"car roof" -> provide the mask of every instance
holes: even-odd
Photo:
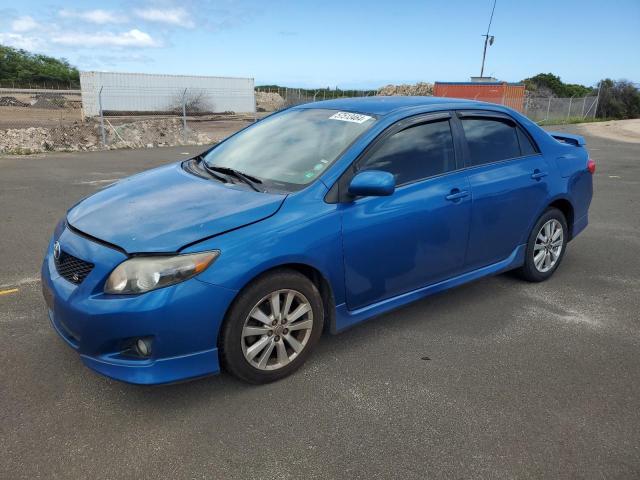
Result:
[[[415,96],[374,96],[370,97],[343,98],[322,101],[301,105],[294,108],[315,109],[329,109],[338,110],[383,116],[396,111],[407,109],[414,109],[417,107],[424,107],[425,110],[431,110],[427,107],[433,107],[432,110],[438,110],[450,108],[462,108],[483,106],[489,108],[492,106],[484,102],[480,102],[471,100],[439,97]]]

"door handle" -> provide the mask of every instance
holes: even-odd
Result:
[[[543,172],[537,169],[532,173],[531,177],[532,179],[539,180],[542,178],[547,176],[548,174],[547,172]]]
[[[455,188],[451,190],[450,194],[446,195],[445,199],[449,201],[457,201],[469,195],[469,192],[464,190],[460,190],[456,188]]]

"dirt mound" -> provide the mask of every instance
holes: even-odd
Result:
[[[183,132],[183,125],[181,120],[177,118],[148,120],[124,124],[116,126],[108,126],[107,131],[107,144],[113,148],[121,148],[125,147],[136,148],[159,146],[182,145],[196,145],[212,143],[211,139],[207,134],[189,129]]]
[[[640,143],[640,119],[630,119],[628,120],[620,120],[601,122],[585,123],[571,126],[580,134],[591,135],[614,141],[636,143]]]
[[[255,93],[256,103],[256,107],[258,112],[269,112],[276,111],[282,109],[285,105],[285,101],[280,94],[268,92],[256,91]]]
[[[79,102],[75,101],[70,101],[63,95],[59,93],[41,93],[36,96],[36,100],[31,104],[31,108],[43,108],[49,110],[57,110],[61,108],[76,108],[71,104]]]
[[[183,131],[181,120],[176,118],[168,119],[146,120],[115,126],[105,123],[107,146],[102,146],[99,125],[96,121],[74,122],[73,124],[54,128],[45,128],[35,127],[20,129],[9,129],[0,131],[0,153],[39,153],[49,151],[81,151],[126,148],[138,148],[179,145],[201,145],[214,143],[209,135],[191,130]]]
[[[66,100],[62,95],[52,94],[41,94],[36,96],[35,102],[31,104],[31,108],[48,109],[60,109],[65,107]]]
[[[26,107],[27,107],[31,106],[29,104],[21,101],[11,96],[4,96],[0,97],[0,106]]]
[[[414,85],[409,84],[393,85],[391,84],[381,88],[378,91],[378,95],[385,96],[433,96],[433,84],[424,82],[420,82]]]

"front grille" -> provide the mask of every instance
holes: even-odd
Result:
[[[68,281],[77,285],[81,283],[93,269],[94,264],[80,259],[61,250],[60,253],[59,258],[54,259],[57,272]]]

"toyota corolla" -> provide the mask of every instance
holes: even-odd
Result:
[[[42,266],[42,285],[52,326],[89,368],[115,379],[142,384],[167,383],[227,371],[248,382],[263,383],[282,378],[301,366],[325,330],[335,333],[417,299],[489,275],[515,269],[529,282],[546,281],[558,269],[570,241],[587,226],[595,163],[589,158],[583,137],[562,133],[547,133],[519,113],[501,106],[463,100],[414,97],[378,97],[327,101],[293,107],[263,119],[194,158],[170,164],[127,178],[90,196],[71,208],[55,229]]]

